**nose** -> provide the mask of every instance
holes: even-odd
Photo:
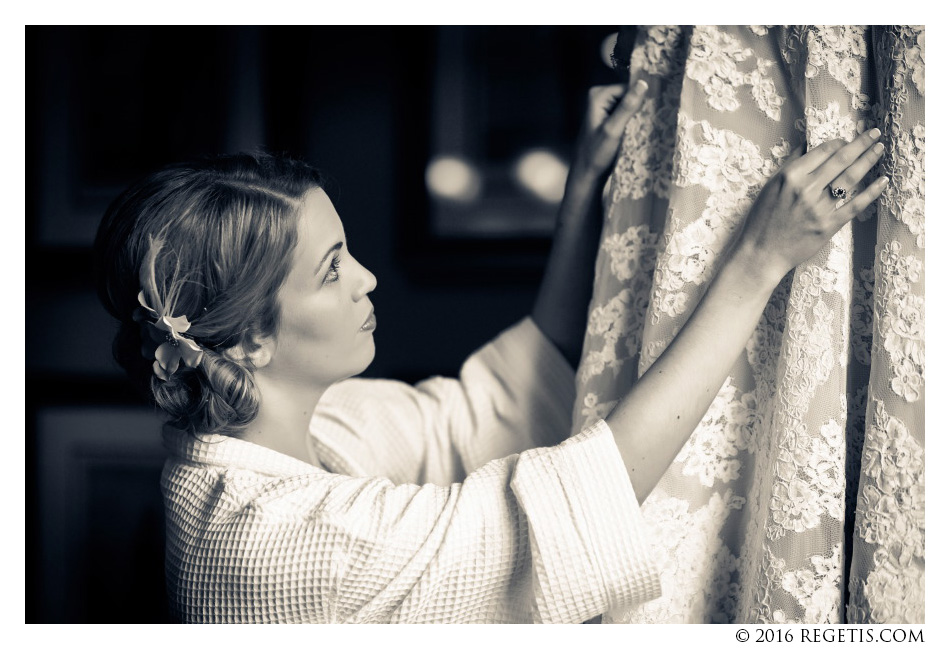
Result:
[[[354,293],[354,301],[358,301],[374,290],[377,285],[377,280],[374,274],[367,269],[361,264],[358,261],[354,260],[357,266],[358,279]]]

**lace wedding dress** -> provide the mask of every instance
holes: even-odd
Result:
[[[881,200],[835,235],[819,254],[790,273],[776,289],[750,341],[705,416],[642,509],[653,529],[654,549],[663,561],[663,597],[633,610],[609,612],[604,622],[688,622],[919,623],[924,621],[924,29],[911,27],[698,27],[651,26],[623,32],[621,42],[634,33],[630,68],[650,82],[646,105],[630,122],[607,192],[605,218],[582,362],[577,374],[576,431],[604,415],[658,357],[690,315],[720,265],[758,190],[797,146],[813,147],[833,137],[848,140],[876,125],[887,149],[877,171],[892,178]]]

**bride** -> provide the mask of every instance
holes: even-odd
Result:
[[[575,366],[580,355],[601,220],[598,198],[628,120],[642,104],[645,85],[593,88],[560,211],[554,244],[532,313],[467,359],[458,379],[433,378],[412,386],[393,381],[354,379],[374,358],[373,274],[350,255],[343,224],[314,169],[302,162],[266,155],[240,154],[169,166],[135,183],[112,203],[96,238],[100,298],[120,324],[114,347],[116,359],[169,417],[163,435],[169,455],[162,478],[167,523],[166,569],[172,613],[184,622],[578,622],[659,596],[659,579],[638,509],[702,417],[755,326],[777,282],[882,193],[885,177],[852,194],[881,155],[876,128],[847,143],[829,142],[787,163],[762,189],[720,272],[692,316],[666,351],[608,416],[568,439]]]

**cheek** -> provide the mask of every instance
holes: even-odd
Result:
[[[325,357],[332,357],[344,352],[347,346],[347,340],[353,337],[352,327],[343,306],[325,301],[328,303],[302,303],[295,307],[287,309],[284,320],[281,324],[281,334],[286,333],[287,344],[286,354],[308,354],[318,353]]]

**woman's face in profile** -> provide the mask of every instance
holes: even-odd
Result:
[[[298,224],[298,238],[289,275],[278,295],[281,321],[269,363],[257,371],[277,380],[324,385],[362,373],[371,362],[375,353],[373,334],[375,319],[368,295],[376,286],[376,277],[349,254],[341,221],[327,194],[321,189],[313,189],[305,195]]]

